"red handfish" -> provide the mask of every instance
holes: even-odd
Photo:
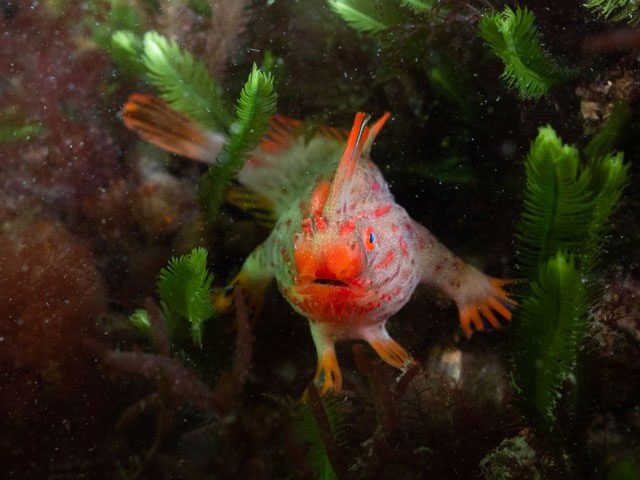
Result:
[[[391,114],[387,113],[369,127],[367,114],[357,113],[348,137],[338,129],[321,128],[313,135],[304,134],[300,122],[278,116],[272,117],[270,130],[238,175],[239,182],[250,190],[267,199],[277,220],[271,234],[246,260],[236,281],[257,296],[274,279],[290,305],[308,320],[318,356],[316,379],[323,393],[340,391],[343,382],[334,346],[340,340],[364,340],[390,365],[400,369],[412,362],[411,356],[386,332],[386,321],[406,304],[418,284],[425,283],[442,291],[458,305],[461,326],[466,336],[484,328],[483,318],[496,329],[500,327],[498,317],[512,318],[506,304],[514,304],[503,287],[508,281],[490,277],[456,257],[424,227],[415,221],[396,203],[382,174],[370,158],[372,143]],[[153,97],[134,95],[124,107],[123,115],[126,125],[148,140],[165,149],[197,160],[213,162],[224,141],[223,137],[205,131],[197,124]]]

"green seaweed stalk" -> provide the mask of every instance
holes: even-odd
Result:
[[[261,70],[255,64],[242,90],[236,109],[236,117],[231,129],[231,135],[219,154],[215,164],[210,167],[201,180],[200,191],[200,197],[207,214],[207,218],[211,220],[216,218],[219,208],[223,201],[225,189],[234,176],[244,164],[250,152],[257,147],[262,137],[268,128],[269,119],[275,114],[277,97],[274,87],[272,75]]]
[[[503,61],[504,67],[502,77],[509,87],[517,90],[522,98],[538,99],[547,94],[551,87],[568,75],[551,56],[543,49],[539,33],[535,24],[535,17],[532,12],[525,8],[518,8],[514,11],[509,7],[505,7],[504,11],[485,14],[479,24],[479,31],[481,36],[489,45],[493,53]]]

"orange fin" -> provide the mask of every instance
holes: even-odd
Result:
[[[383,127],[390,118],[392,114],[389,112],[385,112],[382,117],[377,120],[370,129],[369,134],[367,137],[363,147],[363,155],[366,156],[369,154],[375,139]]]
[[[319,356],[317,368],[314,378],[314,382],[320,386],[320,395],[324,396],[330,393],[338,394],[342,388],[342,375],[335,352],[332,349],[324,352]]]
[[[338,128],[326,126],[320,126],[318,129],[318,134],[324,137],[336,139],[336,140],[346,142],[349,134],[349,132]]]
[[[338,165],[332,181],[331,187],[325,207],[325,211],[335,209],[341,198],[345,185],[356,170],[356,167],[361,155],[363,146],[368,134],[368,130],[366,126],[370,116],[362,112],[358,112],[355,117],[353,125],[347,140],[347,144]]]
[[[382,360],[396,368],[401,369],[406,366],[411,365],[414,361],[410,354],[394,340],[389,337],[388,338],[378,339],[371,339],[367,341],[380,357]]]
[[[123,120],[127,128],[137,133],[145,140],[159,147],[168,152],[206,163],[213,163],[224,142],[224,136],[206,131],[196,122],[185,115],[173,109],[165,102],[151,95],[132,94],[122,109]]]
[[[485,326],[483,319],[489,322],[493,328],[500,329],[501,326],[496,314],[508,321],[511,320],[512,314],[505,304],[517,306],[517,302],[510,298],[508,293],[501,287],[515,282],[518,280],[492,278],[491,276],[489,280],[492,290],[491,294],[475,302],[460,306],[459,313],[461,327],[466,337],[470,338],[475,331],[480,331],[484,330]]]
[[[348,137],[346,146],[337,168],[332,182],[331,189],[325,208],[329,210],[334,209],[338,206],[338,203],[342,197],[344,188],[355,171],[358,163],[363,154],[368,155],[375,138],[391,115],[388,111],[370,128],[366,126],[370,116],[362,112],[358,112],[355,117],[353,125]]]
[[[268,153],[276,153],[280,152],[288,147],[293,139],[296,135],[298,128],[302,123],[298,120],[279,115],[273,115],[269,121],[269,129],[264,136],[259,148]]]

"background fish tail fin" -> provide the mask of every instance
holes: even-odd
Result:
[[[151,95],[132,94],[122,109],[122,116],[126,127],[135,132],[145,140],[168,152],[206,163],[213,163],[226,139],[223,135],[207,131],[196,122],[185,115],[173,109],[165,102]]]

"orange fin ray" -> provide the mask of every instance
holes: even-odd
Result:
[[[269,129],[263,138],[259,148],[265,152],[270,153],[278,153],[288,148],[293,140],[297,135],[302,122],[298,120],[280,115],[273,115],[269,121]]]
[[[357,165],[364,153],[368,155],[375,138],[391,115],[388,111],[378,120],[374,124],[370,129],[367,125],[370,116],[362,112],[358,112],[355,117],[353,125],[347,139],[347,143],[337,167],[332,183],[330,192],[325,206],[325,210],[335,209],[338,205],[344,193],[345,186],[356,170]]]
[[[165,102],[158,98],[151,95],[139,94],[132,94],[122,109],[122,116],[126,127],[135,132],[145,140],[168,152],[206,163],[213,163],[226,139],[222,135],[204,130],[198,123],[187,116],[173,109]]]
[[[346,146],[336,169],[327,201],[325,205],[325,209],[332,209],[336,207],[341,198],[345,185],[356,170],[357,163],[361,155],[363,146],[368,134],[368,128],[365,126],[370,116],[362,112],[358,112],[355,117],[353,125],[348,138]]]

